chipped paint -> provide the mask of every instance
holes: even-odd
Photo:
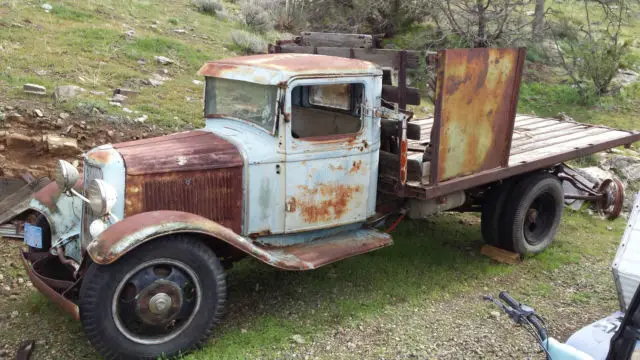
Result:
[[[349,205],[353,198],[362,195],[364,185],[326,184],[318,184],[312,188],[302,185],[298,186],[300,192],[296,195],[291,197],[291,201],[296,204],[296,211],[299,211],[305,222],[310,223],[325,222],[334,221],[339,222],[344,214],[349,212]]]
[[[308,243],[295,245],[284,248],[271,248],[257,245],[252,239],[246,238],[215,222],[200,216],[183,212],[169,211],[156,211],[131,216],[113,225],[103,233],[87,248],[87,252],[94,262],[101,264],[108,264],[113,262],[141,244],[156,238],[176,233],[194,233],[206,235],[209,241],[222,241],[255,258],[274,267],[289,270],[309,270],[352,256],[377,249],[392,244],[391,238],[386,234],[370,229],[359,229],[349,232],[344,232],[329,238]]]
[[[432,179],[434,183],[507,165],[512,133],[524,52],[519,49],[450,49],[439,53],[435,120],[435,124],[439,126],[439,131],[432,141],[440,144],[436,150],[437,160],[432,162]]]
[[[306,54],[264,54],[259,55],[230,58],[207,63],[199,70],[199,74],[203,76],[231,79],[267,85],[275,85],[286,89],[290,79],[299,76],[326,76],[371,75],[382,76],[382,69],[374,63],[360,60],[329,56]]]

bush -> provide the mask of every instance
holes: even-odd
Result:
[[[266,33],[270,31],[274,28],[274,23],[272,15],[268,11],[272,4],[271,4],[266,1],[249,0],[249,1],[244,2],[241,8],[242,17],[247,26],[253,30],[262,33]]]
[[[192,3],[196,8],[199,12],[210,15],[215,15],[223,11],[224,8],[223,5],[216,0],[192,0]]]
[[[275,26],[278,30],[292,33],[296,33],[305,29],[307,21],[304,6],[305,0],[294,0],[292,1],[286,1],[285,4],[281,4],[272,9],[272,13],[275,20]]]
[[[241,51],[246,54],[258,54],[267,52],[267,45],[263,38],[259,35],[243,30],[235,30],[231,32],[231,38],[235,46]]]

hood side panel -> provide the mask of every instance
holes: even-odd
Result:
[[[127,175],[133,176],[171,172],[206,170],[243,166],[243,159],[237,148],[231,143],[211,132],[197,130],[159,137],[117,144],[113,145],[121,154],[125,162]]]

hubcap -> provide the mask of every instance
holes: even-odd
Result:
[[[199,308],[202,294],[196,274],[185,264],[169,259],[158,259],[141,264],[126,275],[117,287],[112,304],[112,313],[117,327],[126,337],[135,342],[143,344],[159,344],[170,340],[177,336],[190,324]]]
[[[166,313],[169,309],[171,305],[172,301],[170,296],[164,293],[158,293],[151,298],[149,302],[149,308],[152,313],[157,314],[161,314]]]

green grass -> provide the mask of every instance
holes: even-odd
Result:
[[[71,7],[60,5],[54,5],[50,13],[62,19],[76,21],[88,22],[94,19],[94,15],[86,12],[77,10]]]

